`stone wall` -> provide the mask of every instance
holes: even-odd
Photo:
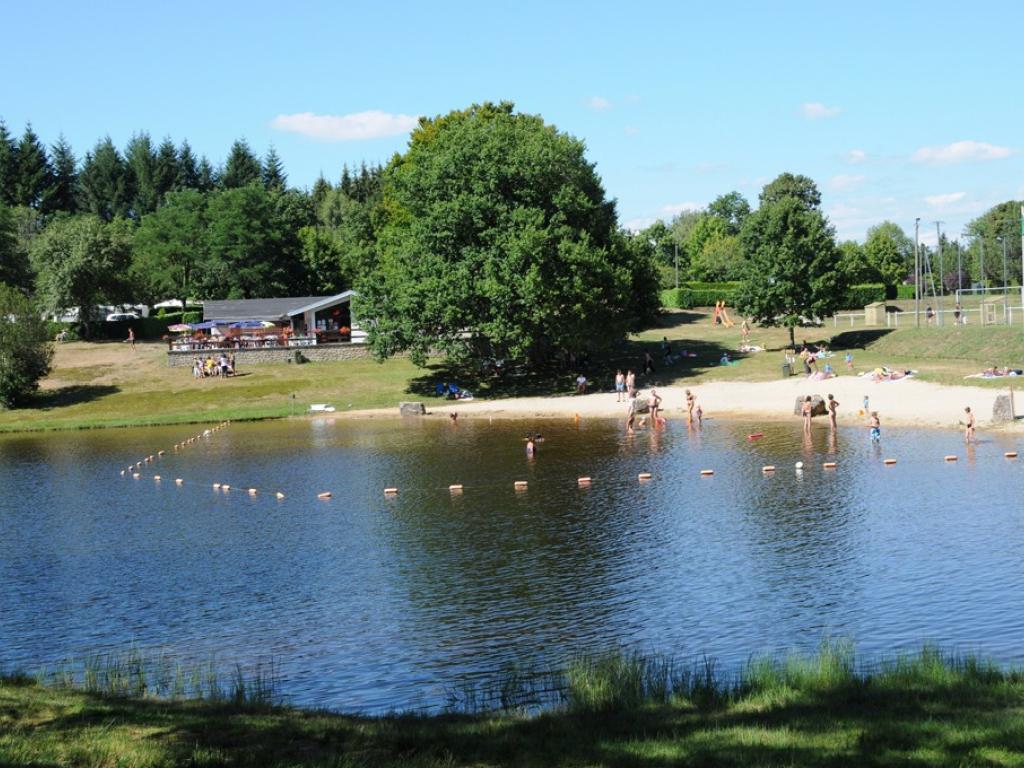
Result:
[[[367,358],[371,356],[369,348],[365,344],[338,343],[306,347],[239,348],[226,351],[234,354],[237,368],[243,369],[247,366],[265,364],[285,364],[294,361],[295,352],[301,352],[303,359],[312,362],[334,361]],[[193,359],[198,356],[202,359],[212,355],[216,361],[220,354],[221,350],[206,350],[202,351],[167,351],[168,367],[191,367]]]

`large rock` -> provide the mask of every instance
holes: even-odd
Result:
[[[640,414],[644,414],[649,413],[650,407],[650,402],[648,397],[638,397],[635,398],[635,413]]]
[[[1001,394],[996,397],[993,405],[992,420],[996,422],[1010,422],[1014,421],[1015,417],[1012,397],[1007,394]]]
[[[827,415],[827,405],[825,399],[820,395],[811,395],[812,411],[812,416],[823,416]],[[807,395],[796,398],[794,409],[794,415],[802,416],[802,409]]]
[[[426,410],[425,405],[421,402],[400,402],[400,416],[420,416],[426,414]]]

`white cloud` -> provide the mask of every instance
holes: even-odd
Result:
[[[818,119],[835,117],[841,112],[840,108],[827,106],[819,102],[805,103],[801,105],[800,109],[803,116],[809,119]]]
[[[587,104],[590,108],[596,111],[609,111],[612,107],[612,103],[606,98],[598,96],[593,96],[588,100]]]
[[[646,228],[655,223],[658,219],[655,217],[639,217],[628,220],[623,223],[623,227],[630,232],[636,233]]]
[[[858,149],[852,149],[845,154],[846,161],[851,164],[859,164],[864,163],[867,159],[867,154],[864,150]]]
[[[926,196],[924,199],[929,206],[936,208],[942,208],[947,207],[962,200],[966,196],[965,192],[952,193]]]
[[[634,126],[626,126],[624,131],[627,136],[636,136],[640,134],[640,129]]]
[[[679,215],[684,212],[693,212],[703,210],[704,205],[694,202],[688,201],[683,203],[665,205],[660,209],[662,213],[673,216]]]
[[[868,178],[864,175],[840,174],[832,177],[829,181],[829,186],[833,189],[839,191],[844,191],[852,189],[862,184]]]
[[[979,160],[992,160],[1005,158],[1015,153],[1015,149],[969,140],[965,140],[942,146],[921,148],[914,152],[911,158],[914,162],[930,164],[949,164]]]
[[[404,114],[393,114],[377,110],[343,115],[320,115],[310,112],[276,116],[271,122],[271,127],[277,130],[293,133],[324,141],[352,141],[373,139],[409,133],[418,123],[418,117]]]

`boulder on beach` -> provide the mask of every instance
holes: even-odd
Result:
[[[425,415],[426,413],[425,405],[421,402],[400,402],[400,416],[418,416]]]
[[[823,416],[827,415],[827,405],[825,399],[820,395],[811,395],[812,411],[812,416]],[[794,408],[794,415],[802,416],[802,408],[807,396],[806,395],[797,397]]]
[[[1006,394],[998,394],[993,404],[992,420],[995,422],[1011,422],[1015,420],[1013,401],[1010,395]]]

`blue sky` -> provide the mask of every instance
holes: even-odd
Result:
[[[933,240],[936,219],[954,236],[969,220],[1001,200],[1024,197],[1023,72],[1024,4],[1017,2],[699,3],[525,2],[358,3],[328,2],[234,2],[118,3],[9,3],[4,10],[0,115],[17,135],[29,120],[47,144],[63,132],[80,156],[105,134],[121,147],[136,130],[189,142],[219,164],[233,139],[244,136],[261,155],[272,144],[284,160],[292,185],[310,186],[320,172],[334,180],[345,162],[383,161],[404,147],[414,116],[440,114],[484,100],[507,100],[584,140],[624,224],[637,227],[736,188],[753,202],[764,183],[785,170],[808,175],[820,185],[825,209],[841,237],[862,239],[867,227],[888,217],[912,232],[914,217],[922,217],[922,240]]]

